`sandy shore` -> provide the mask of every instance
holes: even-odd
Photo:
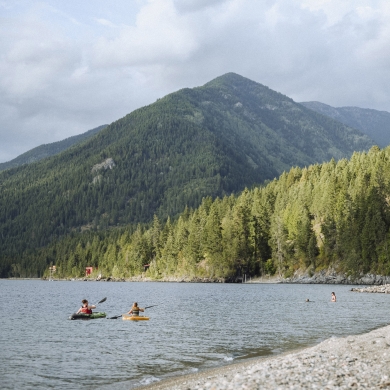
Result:
[[[173,390],[202,389],[206,390],[239,389],[379,389],[390,389],[390,325],[362,335],[339,338],[331,338],[313,347],[275,357],[263,359],[257,359],[220,368],[184,376],[142,387],[139,389],[158,390]]]

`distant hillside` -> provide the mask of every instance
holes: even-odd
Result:
[[[385,111],[380,111],[371,109],[367,109],[355,107],[343,107],[335,108],[319,102],[303,102],[301,104],[308,108],[341,122],[347,125],[360,130],[371,138],[382,148],[390,145],[390,113]]]
[[[351,156],[355,150],[368,150],[374,142],[359,131],[315,112],[264,86],[236,74],[228,73],[198,88],[181,90],[167,96],[148,106],[137,110],[113,123],[90,139],[59,154],[35,163],[0,172],[0,230],[2,237],[0,244],[0,275],[7,274],[12,264],[20,263],[21,255],[66,235],[85,230],[104,230],[139,222],[150,222],[155,214],[162,220],[176,216],[187,207],[197,207],[205,196],[217,197],[239,192],[245,188],[276,177],[293,166],[301,166]],[[42,265],[25,264],[31,275],[42,272]]]
[[[88,131],[82,134],[70,137],[60,141],[48,144],[44,144],[34,148],[24,153],[12,160],[4,163],[0,163],[0,171],[11,168],[14,168],[25,164],[29,164],[57,154],[69,148],[74,145],[84,141],[90,138],[97,133],[109,125],[103,125]]]
[[[206,197],[197,209],[184,212],[179,220],[162,223],[156,217],[148,230],[139,228],[120,232],[99,232],[99,237],[91,237],[91,233],[74,235],[44,248],[36,254],[36,258],[50,259],[57,267],[56,278],[84,277],[86,265],[96,267],[104,278],[138,278],[142,275],[155,279],[196,281],[200,279],[234,281],[277,273],[282,277],[289,277],[304,283],[348,283],[373,283],[382,284],[390,279],[374,275],[390,275],[390,211],[388,204],[390,189],[390,146],[382,150],[375,146],[367,153],[354,153],[350,160],[331,161],[323,164],[315,164],[303,169],[295,167],[263,187],[242,191],[239,195],[213,200]]]

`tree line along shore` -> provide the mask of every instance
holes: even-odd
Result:
[[[15,276],[28,276],[39,268],[42,276],[49,277],[48,265],[56,264],[56,278],[81,278],[85,276],[85,267],[94,267],[93,277],[122,279],[145,278],[152,280],[166,280],[172,278],[187,280],[203,279],[233,281],[268,275],[274,275],[282,279],[291,279],[300,272],[304,272],[309,278],[330,270],[354,280],[368,274],[385,276],[390,274],[390,215],[389,204],[390,184],[390,150],[373,147],[368,153],[354,153],[350,160],[344,159],[302,168],[294,167],[266,185],[244,190],[241,194],[214,199],[206,197],[197,209],[186,208],[177,219],[161,221],[156,215],[150,225],[136,225],[100,232],[89,231],[73,234],[35,251],[27,251],[14,269]]]

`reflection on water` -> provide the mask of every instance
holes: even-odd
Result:
[[[246,284],[122,283],[92,282],[55,282],[0,280],[1,299],[0,304],[0,374],[2,388],[72,388],[77,387],[127,389],[142,384],[147,384],[171,376],[223,365],[248,358],[278,354],[295,348],[314,344],[329,337],[361,333],[386,324],[389,318],[390,297],[385,294],[360,294],[350,292],[351,286]],[[93,304],[106,296],[107,301],[98,306],[97,310],[107,312],[108,316],[115,316],[129,310],[133,301],[137,301],[141,306],[158,305],[146,311],[151,320],[139,322],[101,319],[86,321],[68,321],[68,316],[79,308],[81,299],[86,298]],[[336,291],[338,303],[330,302],[331,291]],[[308,297],[312,302],[304,302]]]

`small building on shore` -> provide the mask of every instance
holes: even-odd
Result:
[[[89,276],[91,275],[93,271],[93,267],[86,267],[85,270],[85,276]]]

